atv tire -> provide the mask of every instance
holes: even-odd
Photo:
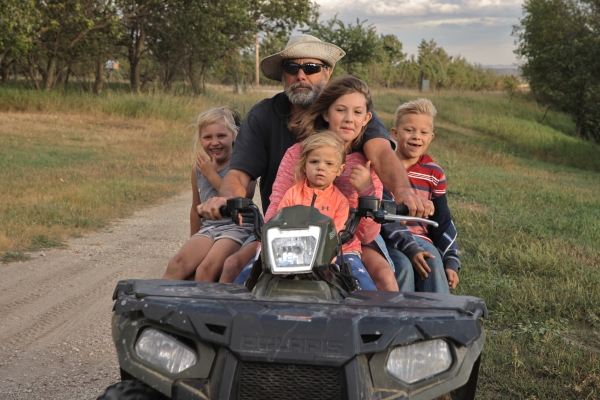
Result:
[[[154,389],[142,382],[134,380],[126,380],[111,385],[101,394],[97,398],[97,400],[167,400],[167,397],[160,392]]]
[[[473,366],[468,382],[464,385],[456,389],[450,393],[450,398],[453,400],[471,400],[475,399],[475,395],[477,386],[478,377],[481,359],[481,354],[477,359]]]

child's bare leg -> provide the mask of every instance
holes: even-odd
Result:
[[[362,246],[362,261],[374,282],[378,290],[395,291],[399,290],[398,284],[389,263],[383,255],[379,251],[367,246]]]
[[[259,241],[252,241],[244,246],[237,252],[227,258],[223,266],[223,270],[219,282],[224,283],[233,283],[242,270],[255,255]]]
[[[169,261],[167,269],[162,279],[175,279],[182,280],[194,275],[196,269],[204,259],[213,245],[213,240],[205,236],[192,236],[182,247],[176,255]]]
[[[218,281],[222,271],[225,260],[240,249],[241,244],[233,240],[224,238],[214,242],[214,244],[204,259],[200,264],[196,270],[195,281],[212,282]]]

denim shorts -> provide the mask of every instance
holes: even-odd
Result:
[[[223,225],[210,225],[204,226],[193,236],[204,236],[209,238],[216,242],[217,240],[224,239],[229,239],[241,244],[245,242],[252,231],[252,228],[247,226],[239,226],[232,224],[225,224]]]

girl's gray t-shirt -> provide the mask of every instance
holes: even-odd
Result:
[[[209,180],[196,169],[197,184],[201,203],[203,203],[209,199],[218,196],[218,192],[212,185]],[[226,218],[221,220],[207,220],[202,217],[202,224],[204,228],[209,225],[214,226],[220,226],[229,224],[234,225],[230,218]],[[254,216],[250,213],[242,213],[243,219],[242,227],[246,227],[253,228]],[[228,165],[222,169],[217,171],[217,174],[223,179],[230,169],[230,165]]]

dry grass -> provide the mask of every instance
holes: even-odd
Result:
[[[3,205],[0,217],[2,228],[0,235],[0,251],[28,247],[34,237],[41,235],[61,239],[103,226],[107,221],[126,215],[139,206],[150,204],[185,188],[192,160],[190,149],[191,133],[186,133],[186,124],[156,119],[134,119],[104,115],[25,113],[0,113],[0,144],[5,161],[1,163],[5,182],[0,189],[0,201]]]

